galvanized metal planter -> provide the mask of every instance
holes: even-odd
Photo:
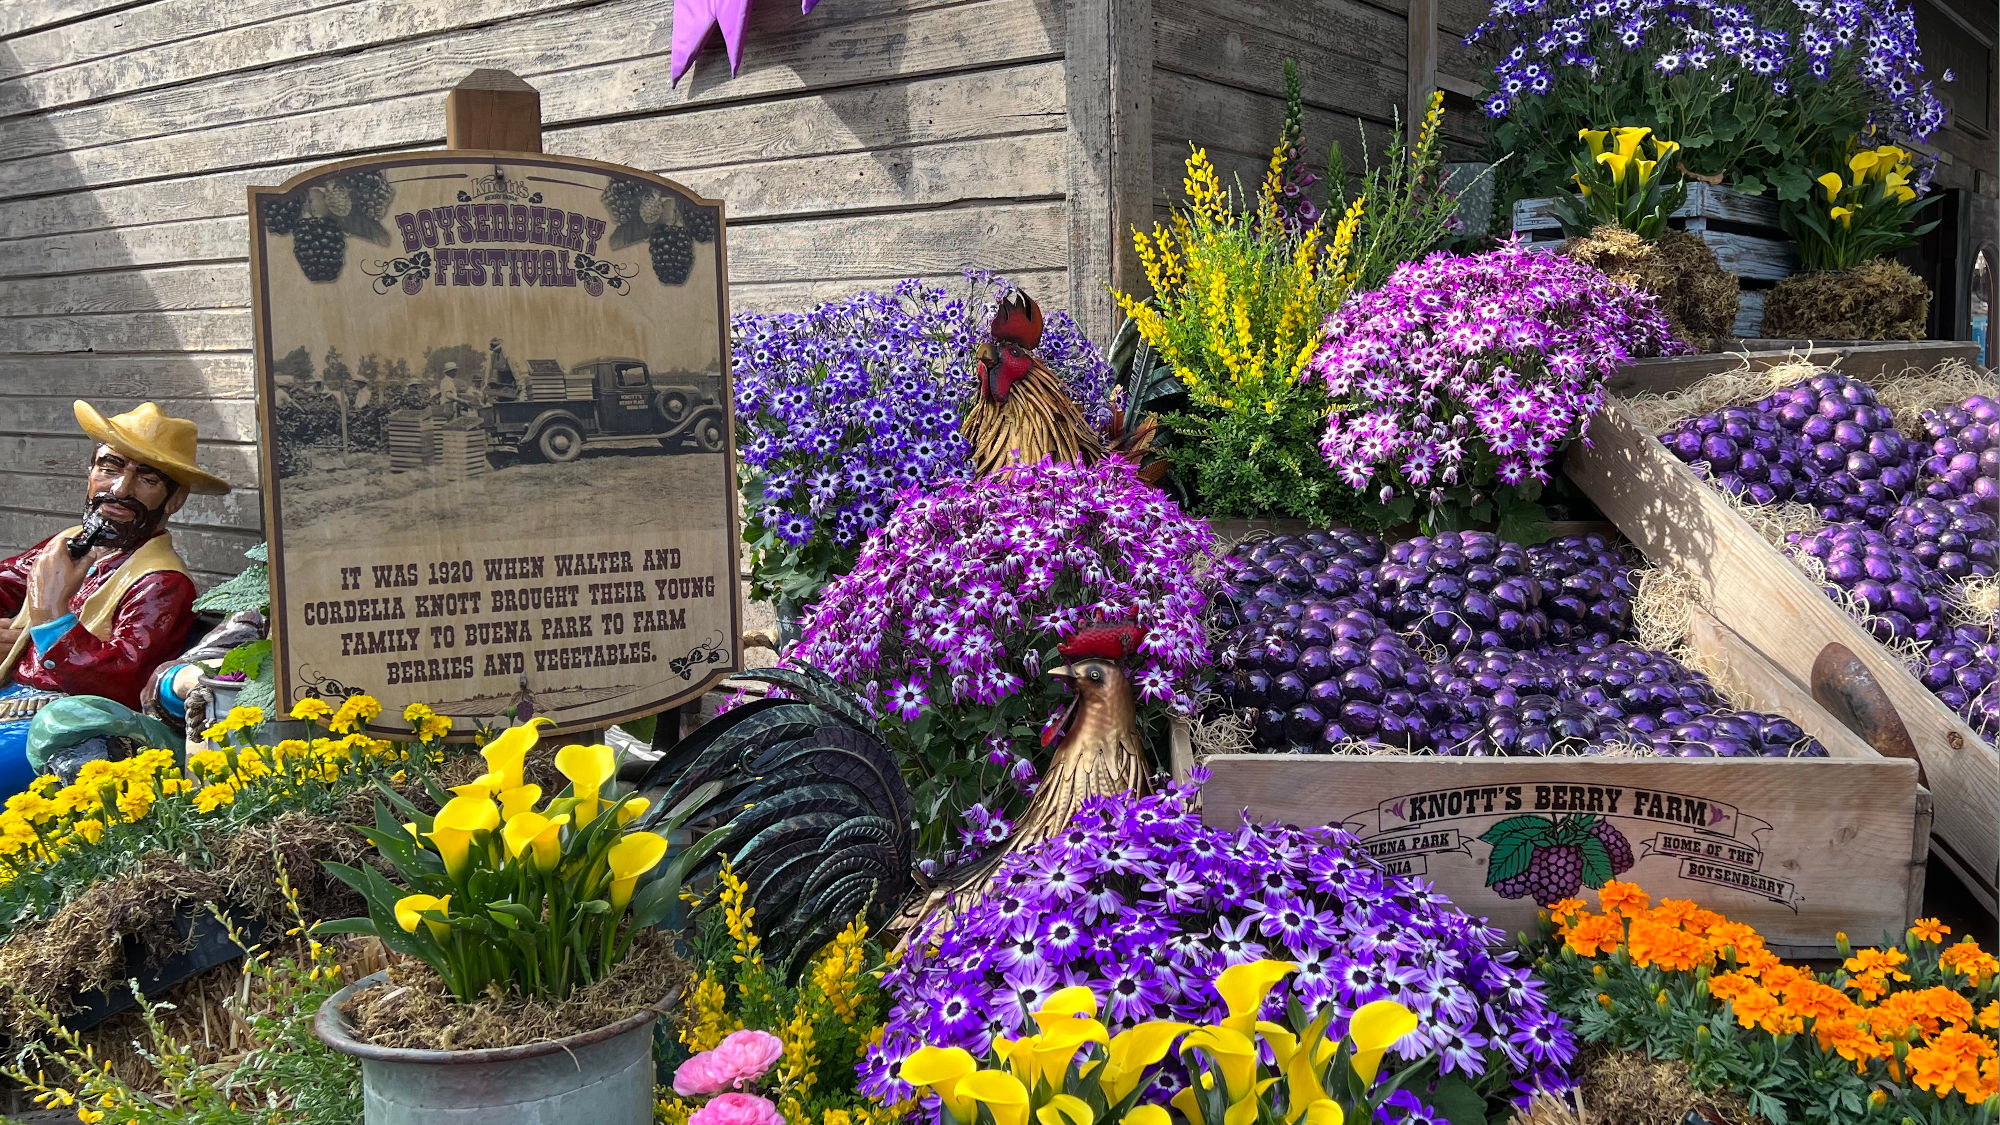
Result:
[[[356,1040],[341,1007],[361,991],[386,983],[386,974],[378,971],[339,991],[322,1006],[314,1022],[317,1036],[335,1050],[361,1059],[365,1125],[649,1125],[653,1120],[656,1073],[653,1052],[655,1011],[643,1011],[600,1029],[559,1040],[510,1048],[457,1051],[387,1048]]]

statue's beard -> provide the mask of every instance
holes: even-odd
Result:
[[[132,496],[118,497],[101,491],[90,498],[85,515],[86,534],[91,534],[99,524],[107,528],[108,532],[97,532],[91,537],[94,546],[109,546],[121,551],[133,549],[150,539],[164,521],[166,514],[166,504],[151,509]],[[125,518],[126,507],[106,507],[113,504],[126,506],[139,514],[132,518]]]

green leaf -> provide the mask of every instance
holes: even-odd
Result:
[[[377,925],[372,919],[357,917],[345,919],[326,921],[315,924],[311,932],[317,935],[340,934],[377,935]]]
[[[1608,850],[1601,840],[1593,836],[1582,841],[1580,845],[1582,856],[1582,880],[1585,887],[1595,889],[1601,887],[1615,875]]]
[[[220,674],[240,673],[248,677],[255,677],[272,651],[273,642],[267,638],[240,645],[230,650],[224,658],[218,670]]]
[[[1456,1075],[1441,1077],[1433,1089],[1422,1095],[1423,1100],[1452,1125],[1486,1125],[1485,1099],[1465,1081]]]
[[[1539,816],[1523,815],[1498,822],[1480,836],[1481,840],[1493,844],[1489,860],[1486,885],[1490,887],[1504,880],[1515,877],[1526,870],[1532,859],[1536,847],[1550,841],[1554,830],[1551,822]]]

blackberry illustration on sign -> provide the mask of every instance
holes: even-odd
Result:
[[[460,720],[459,732],[539,714],[565,732],[593,729],[689,701],[740,666],[736,500],[722,207],[667,180],[623,166],[533,153],[445,150],[341,162],[250,193],[262,467],[280,705],[365,691],[384,702],[376,733],[403,733],[403,707],[418,702]]]

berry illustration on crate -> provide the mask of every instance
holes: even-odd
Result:
[[[1529,815],[1508,818],[1493,825],[1478,838],[1492,845],[1486,884],[1504,899],[1531,897],[1539,904],[1547,907],[1586,888],[1595,889],[1631,868],[1635,857],[1629,841],[1613,824],[1593,814],[1572,814],[1559,818]]]
[[[312,282],[333,282],[340,277],[346,265],[350,237],[385,246],[391,245],[391,236],[380,220],[387,215],[395,188],[380,170],[357,169],[328,176],[281,196],[265,197],[259,209],[268,235],[292,238],[292,254],[305,277]]]

